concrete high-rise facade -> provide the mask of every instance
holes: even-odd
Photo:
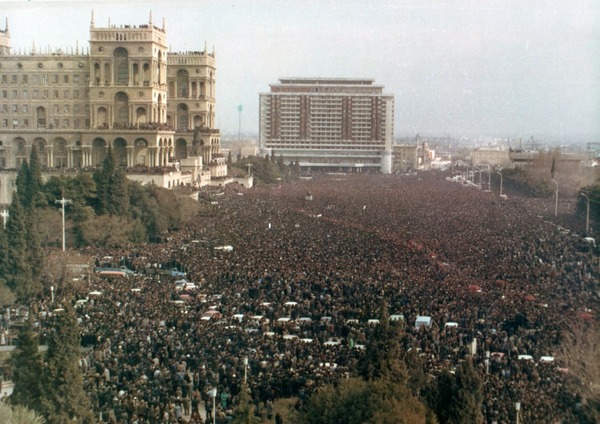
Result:
[[[97,26],[92,12],[88,50],[77,47],[68,52],[61,50],[42,50],[33,46],[29,52],[17,53],[11,50],[8,21],[0,32],[0,170],[7,172],[18,169],[22,161],[28,158],[33,144],[37,147],[42,165],[46,171],[68,168],[88,169],[100,164],[111,147],[120,165],[139,173],[146,169],[155,175],[161,167],[170,172],[175,168],[194,174],[179,180],[191,183],[227,175],[226,161],[220,154],[220,132],[215,127],[215,87],[216,69],[214,52],[200,51],[173,53],[169,51],[164,18],[161,26],[154,25],[151,14],[147,24]]]
[[[373,79],[317,78],[280,78],[279,83],[270,85],[271,92],[260,94],[259,146],[261,153],[271,153],[277,156],[282,155],[286,162],[299,162],[304,170],[314,169],[359,172],[367,170],[376,170],[387,174],[391,173],[394,111],[394,96],[383,93],[383,85],[375,85]]]

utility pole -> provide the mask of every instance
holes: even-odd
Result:
[[[586,235],[589,234],[589,221],[590,205],[590,201],[589,197],[587,193],[582,192],[581,195],[584,196],[587,201],[586,214]]]
[[[68,204],[73,202],[69,199],[65,199],[64,196],[59,200],[55,200],[56,203],[60,203],[62,206],[62,249],[64,253],[66,247],[65,244],[65,204]]]
[[[555,209],[554,214],[555,218],[557,216],[558,206],[558,193],[559,191],[558,184],[554,179],[550,180],[555,184],[556,187],[555,192]]]
[[[238,105],[239,118],[238,135],[238,142],[241,142],[241,119],[243,108],[243,106],[242,105]]]

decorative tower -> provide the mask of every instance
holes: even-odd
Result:
[[[0,55],[6,55],[10,54],[10,37],[8,25],[8,19],[6,18],[5,24],[5,28],[4,30],[0,30]]]
[[[156,125],[165,124],[167,120],[167,46],[165,29],[152,25],[152,14],[148,24],[136,26],[125,25],[118,27],[109,25],[107,29],[96,27],[92,13],[92,20],[90,26],[90,76],[91,80],[90,93],[91,127],[115,127],[120,128],[132,125],[137,126],[151,124]]]

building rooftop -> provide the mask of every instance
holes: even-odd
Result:
[[[321,77],[313,78],[287,77],[285,78],[279,78],[279,84],[290,84],[319,85],[372,85],[375,79],[353,78],[319,78]]]

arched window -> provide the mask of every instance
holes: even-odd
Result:
[[[36,137],[38,138],[35,138],[32,144],[35,145],[38,151],[38,159],[40,163],[44,168],[48,165],[47,161],[46,140],[40,137]]]
[[[46,110],[44,107],[40,106],[36,109],[36,116],[37,128],[46,128]]]
[[[146,109],[142,107],[138,107],[136,110],[136,122],[139,124],[144,124],[147,122]]]
[[[201,116],[199,115],[194,115],[193,121],[194,123],[194,128],[199,127],[201,127],[203,124],[203,120]]]
[[[148,143],[145,139],[137,139],[134,143],[134,151],[135,165],[149,165],[148,158],[148,153],[147,149]]]
[[[96,63],[94,64],[93,79],[94,83],[98,85],[101,81],[100,80],[100,64]]]
[[[111,73],[110,69],[110,65],[109,63],[105,63],[104,66],[104,74],[105,82],[104,80],[105,85],[109,85],[111,81],[110,82]]]
[[[108,124],[107,118],[107,109],[103,107],[99,107],[97,113],[97,123],[99,128],[104,127]]]
[[[163,102],[163,98],[161,94],[159,94],[157,100],[158,105],[157,112],[157,118],[154,120],[163,124],[165,121]]]
[[[139,66],[136,62],[132,67],[133,71],[133,82],[134,84],[138,84],[140,82],[139,77],[140,77],[139,72]]]
[[[177,129],[183,130],[184,129],[188,129],[188,109],[187,105],[183,104],[179,104],[177,108]]]
[[[122,138],[116,138],[113,143],[113,148],[114,156],[116,161],[119,166],[128,166],[127,159],[127,141]]]
[[[175,158],[178,160],[187,158],[187,141],[184,139],[177,139],[175,145]]]
[[[148,63],[144,63],[143,68],[143,81],[145,86],[149,85],[150,79],[150,67]]]
[[[92,143],[92,163],[97,166],[101,164],[104,160],[106,156],[106,145],[107,147],[106,141],[100,138],[95,138]]]
[[[65,139],[61,138],[57,138],[53,144],[54,148],[53,152],[54,162],[53,166],[59,168],[63,168],[67,166],[67,143]]]
[[[127,94],[122,92],[118,92],[115,96],[114,106],[115,114],[115,122],[121,124],[125,124],[130,122],[129,117],[129,109],[128,98]]]
[[[157,73],[158,79],[158,83],[161,84],[162,84],[162,53],[159,49],[158,54]]]
[[[188,72],[184,70],[179,70],[177,74],[177,81],[178,91],[179,97],[188,97],[189,93],[188,86],[189,80],[188,76]]]
[[[129,80],[128,55],[127,49],[120,47],[115,50],[114,55],[114,78],[115,84],[123,85],[127,85]]]

